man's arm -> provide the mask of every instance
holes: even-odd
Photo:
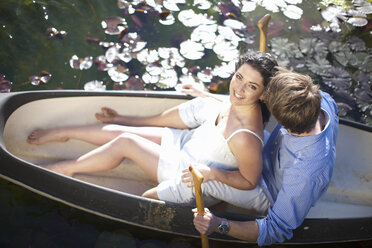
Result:
[[[256,221],[236,221],[228,220],[230,228],[229,232],[226,234],[235,238],[252,242],[256,242],[259,232],[258,225]],[[200,233],[208,235],[218,230],[216,229],[221,223],[223,219],[214,215],[207,209],[204,216],[202,216],[197,214],[195,209],[194,212],[194,223],[195,227]]]

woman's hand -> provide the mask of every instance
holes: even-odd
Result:
[[[194,97],[206,97],[208,96],[207,92],[204,91],[204,87],[202,84],[190,83],[183,83],[179,89],[180,92],[186,94],[190,95]]]
[[[119,115],[116,111],[112,109],[107,107],[102,107],[104,108],[101,108],[102,113],[96,113],[95,115],[96,119],[104,123],[115,123],[115,122],[119,116]]]
[[[193,222],[195,227],[201,234],[205,234],[208,235],[214,232],[217,228],[221,221],[220,218],[219,218],[215,216],[210,212],[208,208],[205,208],[205,213],[204,215],[200,215],[197,213],[197,209],[193,209],[194,217]]]
[[[203,164],[194,164],[194,165],[199,171],[202,175],[204,179],[203,182],[206,182],[210,180],[213,180],[213,169],[210,167]],[[181,175],[182,181],[183,183],[187,183],[188,185],[186,186],[191,187],[193,187],[194,186],[193,177],[192,173],[190,172],[188,168],[182,171],[182,177]]]

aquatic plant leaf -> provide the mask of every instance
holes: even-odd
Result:
[[[358,37],[354,36],[350,36],[347,38],[347,42],[352,51],[362,51],[366,50],[366,45],[364,41]]]
[[[149,74],[153,76],[157,76],[161,74],[163,72],[163,68],[159,65],[161,64],[155,63],[151,63],[146,66],[146,70]]]
[[[45,32],[45,35],[49,38],[57,38],[62,39],[66,37],[67,36],[67,32],[62,30],[60,31],[59,32],[56,28],[52,27],[51,28],[47,28]]]
[[[350,88],[352,84],[352,79],[350,74],[345,70],[341,68],[337,67],[333,67],[328,70],[328,74],[322,76],[323,80],[324,83],[330,87],[334,89],[341,90],[346,90]]]
[[[159,80],[159,76],[157,75],[151,75],[150,73],[146,72],[144,74],[143,72],[142,79],[145,84],[154,84],[158,82]]]
[[[210,1],[206,0],[194,0],[194,1],[193,5],[198,7],[199,9],[203,10],[207,10],[211,8],[212,4]]]
[[[353,26],[360,27],[367,25],[368,21],[367,19],[367,15],[364,13],[360,11],[352,9],[351,9],[347,11],[347,14],[352,17],[347,20],[347,22],[353,25]]]
[[[224,37],[218,36],[217,36],[216,40],[216,44],[214,45],[213,50],[217,55],[217,56],[220,60],[227,61],[237,60],[239,56],[239,50],[237,49],[237,45],[230,41],[223,38]]]
[[[101,71],[106,71],[113,66],[111,63],[107,63],[106,57],[103,55],[101,55],[97,57],[94,60],[95,65],[96,65],[98,70]]]
[[[253,1],[243,0],[241,2],[241,12],[252,12],[256,9],[257,5],[257,3]]]
[[[189,10],[182,10],[178,15],[178,19],[184,26],[191,27],[195,27],[201,25],[205,25],[214,24],[217,22],[210,18],[207,17],[209,16],[199,13],[201,14],[197,14],[191,9],[187,9]]]
[[[215,76],[222,78],[229,78],[235,71],[235,61],[231,61],[227,63],[226,62],[222,62],[221,65],[216,65],[212,71],[212,75]]]
[[[344,117],[348,115],[348,112],[353,110],[353,108],[347,104],[342,102],[336,102],[337,108],[337,115],[341,117]]]
[[[173,14],[171,12],[165,19],[161,18],[159,21],[159,23],[161,23],[163,25],[169,26],[174,24],[175,22],[175,18]]]
[[[318,56],[322,57],[326,57],[326,56],[328,52],[327,46],[321,41],[319,39],[313,38],[304,38],[306,39],[301,39],[299,42],[299,47],[301,52],[307,56],[311,56],[310,57],[314,56],[314,54],[318,54]]]
[[[213,25],[201,25],[195,28],[192,32],[190,36],[190,39],[195,42],[199,42],[207,49],[212,49],[213,46],[215,42],[216,37],[217,25],[215,24],[211,24]]]
[[[164,67],[164,63],[166,63],[171,67],[177,66],[182,68],[183,67],[185,66],[185,61],[184,57],[181,56],[177,48],[161,48],[161,46],[158,50],[159,57],[163,59],[164,59],[161,63]]]
[[[331,94],[334,99],[337,103],[342,103],[346,104],[352,108],[353,109],[357,108],[357,104],[353,96],[348,92],[344,90],[336,90]]]
[[[93,64],[93,58],[92,56],[88,56],[84,58],[80,58],[76,55],[73,55],[70,60],[69,63],[71,68],[76,69],[85,70],[90,68]]]
[[[124,83],[128,85],[128,89],[131,90],[144,90],[144,82],[137,76],[132,76]]]
[[[127,28],[127,24],[125,19],[117,16],[113,16],[115,17],[111,17],[107,18],[101,22],[101,25],[103,29],[104,29],[106,34],[112,35],[116,35],[120,34],[123,30]]]
[[[178,8],[178,4],[184,4],[186,3],[185,0],[164,0],[163,3],[164,8],[165,8],[172,11],[180,11],[179,6]]]
[[[109,71],[107,71],[112,81],[113,80],[115,82],[121,82],[126,81],[129,77],[129,70],[128,68],[124,66],[119,64],[107,70]]]
[[[231,18],[229,17],[237,18],[241,15],[241,11],[239,7],[238,7],[233,3],[229,1],[225,1],[227,2],[220,2],[218,3],[218,7],[220,11],[221,14],[226,18]]]
[[[106,86],[104,85],[102,81],[96,80],[92,80],[94,81],[90,81],[84,84],[84,90],[87,91],[104,91],[106,90]]]
[[[286,38],[273,38],[271,41],[271,49],[272,53],[276,55],[281,58],[295,57],[299,56],[300,52],[296,44],[289,42],[290,41]]]
[[[309,60],[306,62],[306,66],[314,73],[320,75],[326,75],[328,74],[328,70],[332,67],[328,60],[327,59],[316,56],[315,55],[314,60]]]
[[[137,53],[136,57],[138,61],[145,65],[147,65],[149,63],[153,63],[159,60],[159,56],[157,51],[155,50],[150,50],[146,48]]]
[[[230,41],[232,44],[233,45],[237,47],[239,43],[242,39],[241,37],[237,36],[233,30],[229,27],[225,26],[218,26],[218,32],[219,34],[217,38],[215,38],[219,40],[219,41],[223,39]]]
[[[296,20],[301,18],[303,13],[303,10],[300,8],[294,5],[288,5],[288,6],[284,8],[283,14],[289,18],[292,19]]]
[[[285,0],[286,3],[295,5],[296,4],[301,4],[302,2],[302,0]]]
[[[362,104],[363,103],[372,104],[372,90],[367,90],[359,88],[355,88],[354,93],[354,94],[358,101],[358,103]]]
[[[186,58],[192,60],[196,60],[201,59],[204,55],[204,47],[199,43],[197,43],[191,40],[186,40],[180,44],[180,53]]]
[[[1,74],[0,75],[0,93],[6,93],[11,91],[12,86],[12,82],[9,82],[11,81],[5,79],[5,75]]]
[[[197,73],[197,78],[202,82],[207,83],[211,82],[213,77],[212,72],[212,70],[207,68]]]
[[[178,81],[177,71],[171,69],[167,69],[162,72],[159,77],[159,81],[155,84],[160,88],[171,88],[175,87]]]

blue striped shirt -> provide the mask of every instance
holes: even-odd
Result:
[[[300,226],[310,209],[315,203],[326,191],[330,182],[334,163],[338,125],[337,108],[335,102],[327,93],[321,92],[322,98],[321,106],[326,118],[326,125],[321,133],[309,136],[300,137],[291,135],[288,131],[278,124],[274,129],[263,151],[263,172],[260,180],[260,184],[269,200],[271,204],[266,217],[261,219],[256,220],[259,227],[259,233],[257,241],[258,245],[269,245],[276,242],[282,242],[293,237],[293,230]]]

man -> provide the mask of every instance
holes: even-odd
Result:
[[[315,203],[326,191],[330,182],[335,158],[335,151],[338,125],[337,108],[333,99],[326,93],[320,91],[318,86],[314,85],[310,77],[282,69],[279,69],[278,73],[274,76],[269,84],[265,93],[265,101],[270,111],[278,122],[263,149],[263,170],[259,185],[270,202],[270,205],[266,217],[250,221],[233,221],[220,218],[214,215],[208,210],[204,216],[194,214],[194,224],[197,230],[204,234],[209,234],[215,231],[240,239],[257,242],[260,246],[284,241],[293,237],[293,230],[300,226],[310,209]]]

